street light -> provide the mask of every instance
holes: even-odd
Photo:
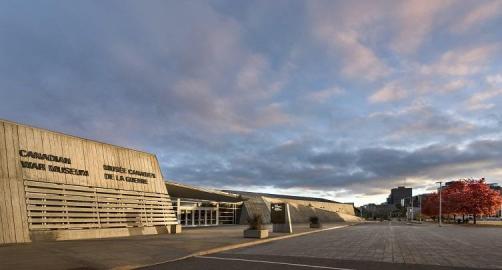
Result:
[[[439,225],[441,228],[442,224],[442,198],[441,194],[442,188],[442,182],[440,181],[435,183],[439,183]]]
[[[410,199],[411,201],[411,222],[413,222],[414,215],[413,202],[413,197],[412,195]]]
[[[419,199],[420,213],[420,222],[422,222],[422,199],[421,195],[418,195]]]

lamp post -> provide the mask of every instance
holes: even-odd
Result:
[[[413,200],[413,196],[412,195],[410,199],[411,201],[411,222],[413,222],[414,216]]]
[[[442,190],[442,182],[440,181],[435,183],[439,183],[439,225],[441,228],[442,224],[442,194],[441,196]]]
[[[420,222],[422,222],[422,199],[421,195],[418,195],[419,199],[420,214]]]

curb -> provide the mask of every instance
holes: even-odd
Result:
[[[310,231],[294,234],[290,234],[282,236],[275,237],[257,240],[255,241],[243,243],[233,244],[225,246],[214,248],[207,250],[197,252],[184,256],[175,259],[167,260],[151,264],[143,265],[139,265],[132,267],[123,267],[113,268],[116,270],[136,269],[138,268],[149,267],[167,263],[174,262],[187,259],[192,257],[208,255],[221,252],[240,248],[253,246],[275,241],[302,236],[315,233],[344,228],[347,227],[356,225],[358,224],[350,224],[348,225],[343,225],[326,228],[318,230]]]

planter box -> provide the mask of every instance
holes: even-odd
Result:
[[[320,223],[314,224],[315,223],[310,223],[310,228],[321,228],[322,226]]]
[[[268,238],[268,230],[266,229],[258,230],[254,230],[246,229],[248,230],[244,230],[244,237],[247,238],[256,238],[260,239],[264,238]]]
[[[170,228],[170,233],[173,234],[178,234],[182,232],[182,226],[179,224],[174,224],[176,225],[171,225]]]

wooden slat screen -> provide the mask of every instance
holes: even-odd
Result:
[[[145,226],[166,225],[177,224],[176,217],[168,194],[121,190],[42,182],[25,180],[24,182],[28,214],[28,222],[30,230],[73,229],[108,228],[141,227]]]

